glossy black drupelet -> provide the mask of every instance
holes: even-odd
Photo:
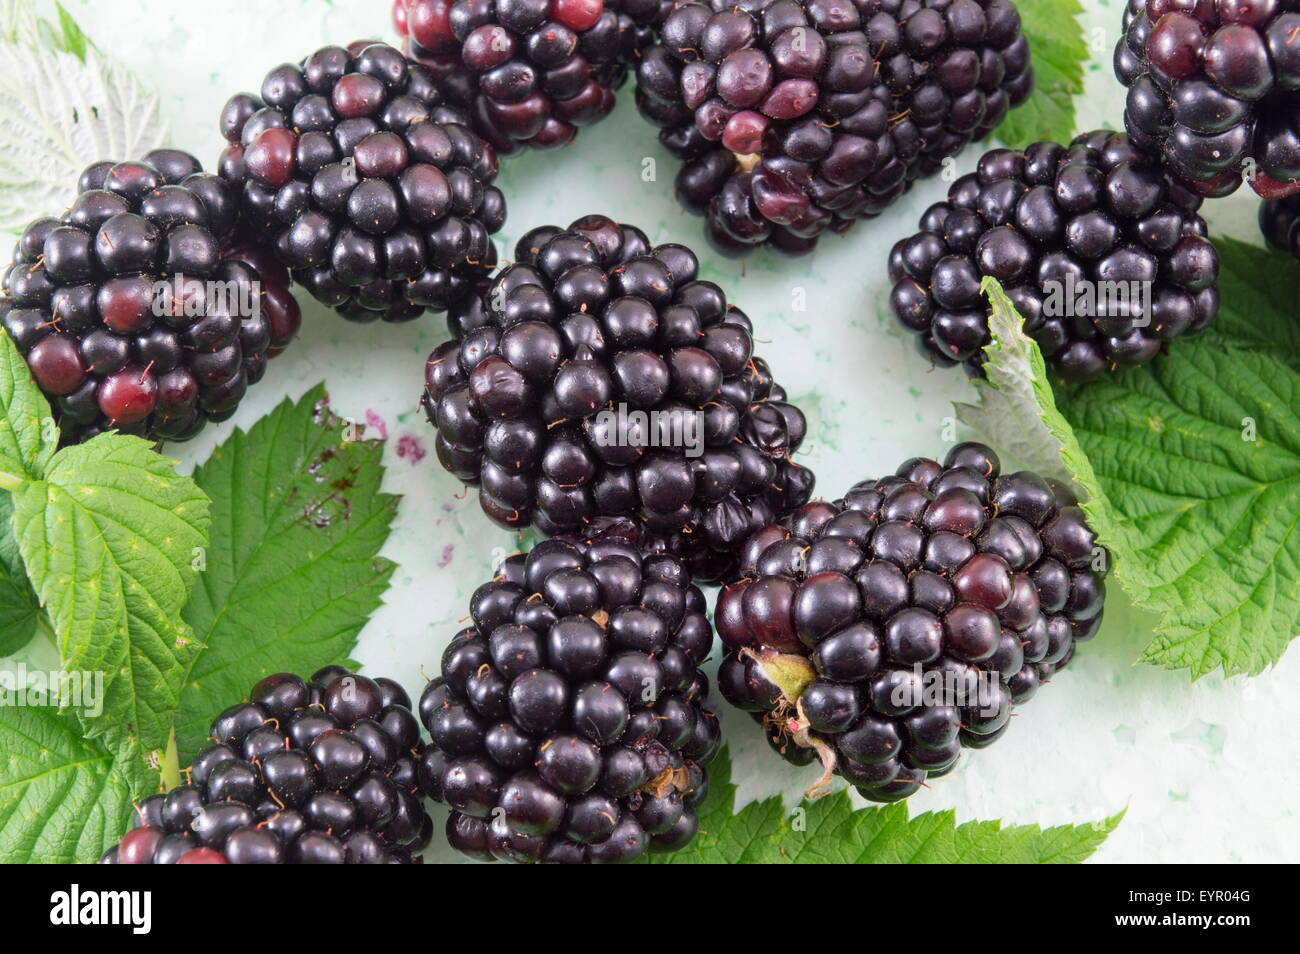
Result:
[[[533,525],[548,535],[596,530],[611,522],[633,522],[642,529],[645,547],[681,554],[697,579],[722,579],[734,568],[736,547],[749,533],[809,499],[814,476],[791,459],[805,436],[805,418],[774,382],[766,364],[754,355],[751,321],[714,284],[697,279],[697,257],[680,244],[652,247],[641,230],[592,215],[563,230],[549,226],[527,233],[516,249],[515,260],[450,317],[458,339],[441,345],[429,359],[423,405],[439,433],[436,450],[444,467],[478,489],[483,510],[497,523],[511,529]]]
[[[857,219],[878,215],[919,177],[937,172],[943,160],[994,129],[1032,91],[1033,71],[1018,12],[1010,0],[765,0],[737,6],[724,0],[678,4],[662,25],[660,43],[644,53],[638,71],[638,105],[643,115],[662,128],[660,142],[685,163],[676,180],[677,196],[689,210],[706,216],[709,239],[723,252],[742,252],[764,243],[786,253],[808,252],[825,230],[843,232]]]
[[[1037,341],[1048,364],[1066,380],[1093,378],[1111,368],[1150,362],[1170,340],[1205,329],[1218,311],[1218,258],[1199,213],[1200,198],[1170,181],[1147,154],[1135,148],[1124,134],[1101,131],[1081,136],[1068,146],[1042,141],[1022,151],[997,149],[983,155],[976,172],[956,180],[946,201],[933,206],[922,216],[919,233],[896,244],[890,255],[891,309],[903,328],[917,335],[921,352],[941,365],[964,364],[969,372],[979,374],[989,336],[981,278],[991,275],[1004,286],[1023,318],[1025,331]]]
[[[425,65],[457,101],[469,107],[475,128],[505,157],[528,148],[552,149],[572,142],[578,130],[607,116],[638,52],[653,40],[653,25],[667,12],[670,0],[396,0],[393,8],[394,24],[412,56]]]
[[[1231,194],[1246,180],[1264,198],[1280,198],[1300,190],[1300,12],[1290,0],[1129,0],[1124,17],[1124,31],[1113,54],[1116,75],[1128,89],[1124,125],[1136,143],[1164,158],[1169,170],[1188,187],[1206,197]]]
[[[1261,231],[1270,244],[1279,249],[1300,258],[1300,216],[1300,195],[1278,200],[1267,200],[1261,203],[1259,214],[1259,220]]]
[[[698,828],[696,810],[708,790],[705,767],[722,744],[717,718],[705,706],[709,682],[697,667],[709,653],[713,637],[702,595],[680,560],[666,555],[646,555],[622,539],[607,537],[591,540],[557,537],[506,560],[494,580],[478,588],[471,601],[472,626],[456,635],[442,656],[441,676],[430,683],[420,702],[420,716],[432,738],[418,775],[426,794],[452,808],[446,832],[451,846],[472,858],[517,862],[610,863],[632,861],[647,851],[673,851],[689,843]]]
[[[222,155],[221,174],[241,190],[243,227],[250,240],[270,248],[315,297],[353,321],[407,321],[429,309],[445,310],[497,261],[491,237],[505,221],[505,199],[493,183],[497,173],[496,152],[469,127],[466,112],[449,104],[429,71],[386,44],[355,43],[348,48],[324,47],[298,64],[279,65],[267,75],[259,94],[239,93],[227,101],[220,126],[230,144]]]
[[[70,208],[60,217],[32,221],[20,237],[3,280],[0,319],[51,404],[64,444],[74,444],[111,428],[155,440],[188,440],[210,422],[230,418],[249,386],[262,379],[268,360],[286,347],[299,329],[300,312],[288,289],[288,275],[235,245],[238,196],[217,176],[204,173],[193,155],[161,148],[134,162],[97,162],[83,172]]]
[[[210,730],[213,744],[195,757],[184,785],[147,799],[137,809],[132,830],[104,857],[104,862],[140,864],[197,863],[272,864],[415,863],[432,836],[433,823],[422,805],[418,780],[422,744],[408,695],[396,682],[383,678],[372,680],[335,665],[319,670],[308,682],[292,674],[269,675],[254,686],[248,701],[231,706],[215,719]]]
[[[923,459],[907,460],[892,477],[857,483],[841,501],[811,503],[752,537],[743,548],[742,581],[721,590],[714,619],[728,653],[718,672],[722,695],[765,725],[774,748],[795,765],[820,760],[874,801],[895,801],[914,793],[925,779],[947,773],[964,748],[990,745],[1007,729],[1013,709],[1071,661],[1077,643],[1093,638],[1101,624],[1107,559],[1067,488],[1028,472],[1001,475],[994,451],[970,442],[952,448],[943,464]]]

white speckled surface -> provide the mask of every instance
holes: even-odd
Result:
[[[910,800],[911,810],[955,808],[959,817],[1056,824],[1097,819],[1127,807],[1127,818],[1095,858],[1100,862],[1300,862],[1300,766],[1293,734],[1300,723],[1300,656],[1293,649],[1277,668],[1251,681],[1210,676],[1190,686],[1185,675],[1133,664],[1152,625],[1111,583],[1106,626],[1067,672],[1020,713],[1014,731],[989,750],[964,755],[962,768]],[[670,194],[675,167],[624,94],[613,118],[583,134],[574,148],[510,161],[501,181],[510,206],[502,250],[531,227],[599,211],[642,226],[654,239],[686,242],[700,251],[706,277],[718,281],[753,319],[777,374],[811,419],[806,464],[818,471],[821,491],[832,496],[856,479],[890,470],[907,456],[942,454],[941,434],[953,400],[970,398],[963,375],[929,370],[879,306],[886,292],[885,257],[895,239],[913,230],[921,210],[947,192],[944,182],[926,182],[885,217],[842,238],[828,238],[813,257],[792,261],[761,255],[743,264],[721,259],[704,247],[698,221],[681,212]],[[306,304],[303,335],[243,404],[235,420],[246,427],[278,401],[325,379],[339,413],[360,421],[382,422],[389,435],[387,489],[405,497],[386,555],[400,564],[385,606],[364,631],[357,654],[370,671],[392,673],[415,693],[464,615],[471,590],[489,574],[495,553],[514,549],[513,537],[491,526],[432,457],[399,457],[399,446],[431,448],[431,430],[417,410],[424,358],[444,333],[436,316],[402,327],[351,326],[314,304]],[[266,69],[328,43],[370,36],[391,39],[388,0],[212,0],[204,4],[167,0],[63,0],[100,49],[129,63],[146,83],[157,84],[175,144],[212,163],[220,149],[216,115],[230,92],[257,87]],[[1122,10],[1121,0],[1090,0],[1082,37],[1094,51],[1087,96],[1080,103],[1080,129],[1119,122],[1123,98],[1108,65]],[[729,710],[722,717],[744,800],[781,791],[792,799],[810,779],[772,757],[753,722]],[[1214,204],[1210,216],[1218,231],[1257,242],[1253,201],[1242,195]],[[195,444],[172,450],[188,463],[202,460],[228,429],[216,427]],[[658,162],[658,183],[640,179],[645,156]],[[453,860],[451,852],[435,843],[428,860]],[[974,166],[978,148],[959,158],[961,173]]]

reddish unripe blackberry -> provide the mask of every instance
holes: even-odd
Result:
[[[258,94],[236,93],[222,110],[221,131],[229,143],[221,158],[221,175],[240,190],[243,230],[252,244],[269,249],[315,297],[352,321],[407,321],[429,309],[444,310],[495,264],[496,252],[490,237],[505,221],[505,201],[495,182],[497,153],[470,128],[467,113],[451,105],[429,71],[386,44],[360,42],[347,47],[324,47],[297,64],[282,64],[268,73]]]
[[[417,778],[422,751],[418,722],[406,692],[391,679],[371,679],[331,665],[306,680],[291,674],[269,675],[254,686],[248,700],[224,710],[211,725],[212,745],[195,756],[184,785],[146,799],[136,810],[133,827],[101,861],[122,864],[230,864],[416,863],[432,836],[433,823],[423,807]]]
[[[446,831],[450,845],[472,858],[515,862],[628,863],[648,851],[671,852],[689,843],[698,828],[696,809],[707,793],[706,766],[722,744],[717,718],[706,707],[708,681],[697,667],[708,656],[713,639],[702,596],[681,560],[664,554],[646,555],[629,541],[610,535],[591,539],[553,538],[505,561],[495,578],[477,589],[470,606],[473,625],[457,634],[443,654],[440,677],[430,683],[418,705],[432,741],[420,764],[419,779],[426,794],[452,808]]]
[[[984,154],[976,172],[956,180],[946,201],[930,207],[921,218],[920,232],[895,244],[890,257],[891,309],[902,326],[916,335],[921,353],[942,365],[963,364],[972,375],[980,373],[989,336],[981,279],[990,275],[1003,285],[1050,366],[1067,380],[1088,379],[1113,368],[1148,363],[1173,339],[1205,329],[1218,312],[1218,258],[1198,210],[1202,199],[1170,180],[1148,154],[1136,148],[1124,134],[1099,131],[1078,137],[1068,146],[1042,141],[1022,150],[997,149]]]
[[[765,0],[738,6],[723,0],[677,4],[663,23],[659,43],[644,53],[638,70],[637,102],[642,114],[659,126],[662,145],[685,162],[675,182],[678,197],[689,210],[706,216],[709,238],[723,252],[743,252],[763,243],[791,254],[808,252],[825,230],[844,232],[856,219],[878,215],[919,177],[935,173],[946,159],[989,132],[1032,92],[1033,72],[1017,9],[1007,0]]]
[[[188,440],[209,422],[230,418],[249,386],[261,380],[268,361],[287,346],[299,329],[300,310],[288,291],[288,273],[237,244],[237,195],[220,177],[204,173],[194,156],[175,150],[155,150],[139,161],[95,163],[80,176],[76,198],[61,218],[38,218],[23,231],[4,277],[0,319],[50,402],[65,445],[80,442],[110,428],[156,440]]]
[[[963,747],[983,748],[1005,733],[1014,709],[1071,662],[1077,644],[1092,638],[1101,625],[1107,559],[1068,488],[1030,472],[1003,474],[996,453],[981,444],[956,445],[943,462],[909,459],[892,476],[858,483],[840,501],[810,503],[751,537],[743,549],[740,581],[722,588],[713,617],[727,652],[718,674],[723,696],[763,724],[775,749],[796,765],[821,760],[825,773],[811,791],[822,792],[832,773],[839,774],[870,800],[893,801],[912,795],[928,777],[939,777],[953,768]]]
[[[573,141],[578,128],[598,122],[613,109],[615,95],[638,51],[652,41],[652,26],[667,11],[668,0],[394,0],[393,21],[410,54],[427,67],[459,101],[470,108],[475,128],[504,156],[529,148],[550,149]]]
[[[1300,192],[1300,24],[1300,14],[1291,2],[1268,0],[1129,0],[1124,17],[1124,32],[1116,47],[1113,67],[1128,91],[1124,125],[1137,144],[1163,158],[1171,172],[1188,188],[1204,196],[1224,196],[1236,190],[1245,179],[1264,198],[1279,198]]]
[[[804,437],[806,422],[754,350],[752,323],[713,283],[697,280],[697,257],[681,245],[652,246],[641,230],[592,215],[563,230],[546,226],[521,238],[513,262],[450,316],[457,339],[438,347],[428,361],[423,405],[438,434],[436,451],[443,466],[468,484],[478,486],[481,507],[493,521],[512,530],[532,524],[549,536],[630,522],[641,529],[645,546],[683,555],[697,579],[719,580],[734,567],[736,546],[751,532],[808,500],[815,477],[792,460]]]

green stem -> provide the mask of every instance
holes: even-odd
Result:
[[[14,476],[6,472],[0,471],[0,489],[11,493],[19,489],[26,481],[22,478]]]
[[[161,756],[159,769],[164,789],[169,791],[181,784],[181,780],[178,749],[174,729],[169,736],[167,745]]]

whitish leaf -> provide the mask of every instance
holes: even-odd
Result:
[[[144,87],[127,68],[87,48],[83,59],[72,53],[9,43],[0,45],[0,127],[5,131],[0,140],[0,231],[20,231],[30,220],[43,215],[59,215],[71,200],[77,178],[85,166],[97,160],[135,158],[162,144],[167,132],[159,117],[158,93]]]

